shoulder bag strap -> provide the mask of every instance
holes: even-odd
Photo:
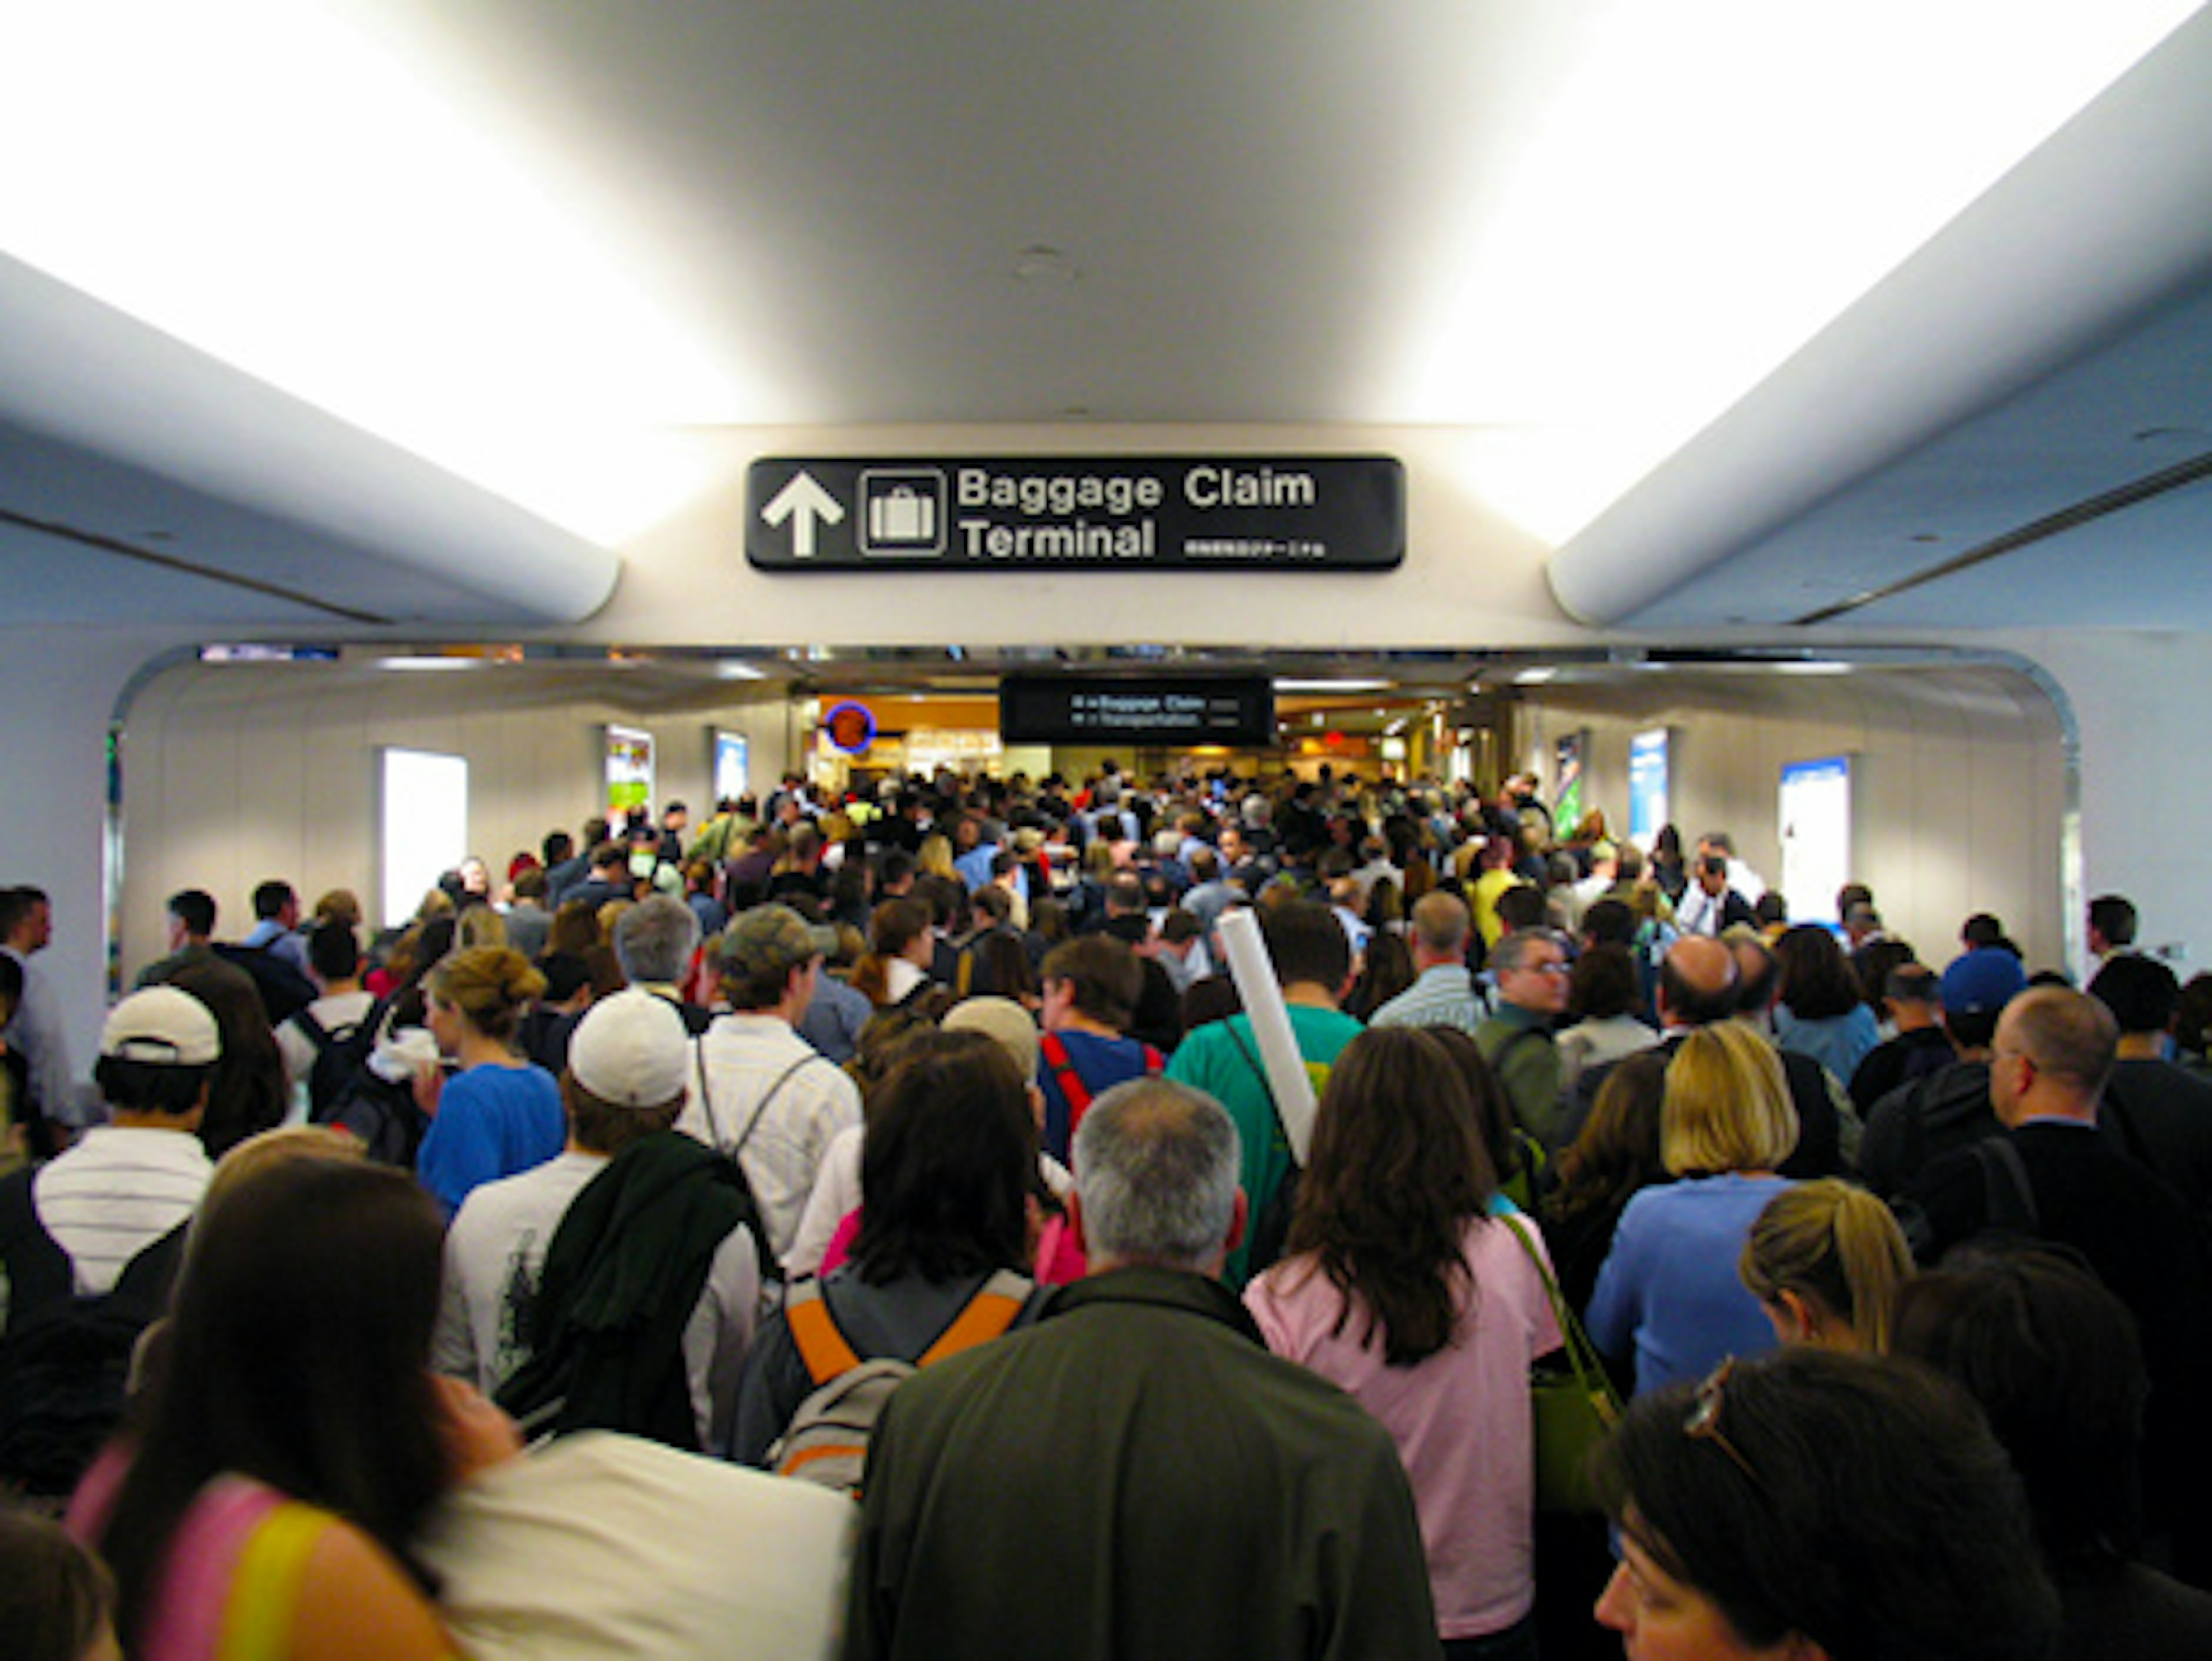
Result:
[[[2014,1226],[2027,1234],[2040,1234],[2039,1214],[2029,1174],[2020,1153],[2007,1135],[1986,1137],[1975,1144],[1975,1152],[1984,1168],[1989,1225],[1995,1227]],[[2000,1171],[2010,1194],[2000,1192]]]
[[[764,1113],[785,1084],[802,1068],[816,1061],[826,1061],[817,1053],[811,1052],[793,1061],[771,1084],[757,1106],[736,1145],[730,1150],[732,1160],[740,1155]]]
[[[701,1093],[701,1106],[708,1123],[709,1140],[718,1149],[721,1144],[721,1136],[718,1120],[714,1112],[703,1046],[704,1030],[694,1035],[695,1060]]]
[[[1514,1215],[1509,1215],[1495,1218],[1510,1230],[1536,1270],[1543,1284],[1562,1337],[1563,1347],[1577,1381],[1608,1425],[1618,1421],[1624,1409],[1601,1361],[1579,1319],[1564,1300],[1553,1273]]]
[[[1243,1058],[1254,1072],[1269,1104],[1278,1130],[1288,1143],[1288,1134],[1262,1063],[1237,1029],[1234,1022],[1238,1017],[1231,1015],[1222,1023]],[[1295,1167],[1297,1164],[1294,1151],[1291,1162]]]
[[[2118,1074],[2108,1082],[2100,1104],[2100,1119],[2112,1124],[2126,1154],[2138,1162],[2156,1170],[2157,1165],[2149,1149],[2143,1143],[2132,1115],[2128,1111],[2121,1093],[2117,1088]]]

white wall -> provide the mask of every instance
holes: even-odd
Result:
[[[103,903],[107,728],[117,697],[156,643],[119,632],[0,629],[0,882],[39,886],[51,894],[54,913],[53,943],[32,961],[59,992],[69,1022],[71,1061],[79,1075],[88,1074],[105,1002],[106,944]]]
[[[2174,966],[2183,979],[2212,967],[2212,857],[2207,857],[2203,830],[2212,813],[2212,635],[2078,629],[2021,635],[2011,644],[2048,670],[2075,711],[2081,755],[2081,888],[2067,918],[2078,948],[2080,900],[2111,890],[2134,900],[2141,918],[2140,943],[2150,948],[2175,947]]]
[[[233,938],[250,926],[252,888],[271,876],[291,880],[307,902],[332,886],[356,888],[373,917],[381,916],[377,838],[379,749],[399,746],[463,755],[470,764],[470,847],[501,873],[516,851],[536,851],[548,829],[577,830],[601,803],[601,727],[611,721],[655,734],[658,802],[685,800],[701,823],[712,800],[708,730],[718,725],[749,737],[752,780],[771,784],[788,763],[783,706],[763,703],[669,715],[578,698],[550,684],[520,698],[498,670],[445,674],[392,673],[375,677],[315,664],[210,666],[191,664],[156,676],[131,705],[125,753],[125,834],[131,857],[122,904],[123,961],[131,973],[161,954],[165,898],[184,886],[207,888],[222,909],[218,931]]]
[[[2068,803],[2062,714],[2030,678],[2009,670],[1978,668],[1803,679],[1772,675],[1705,680],[1685,689],[1667,676],[1635,688],[1547,689],[1529,712],[1549,756],[1552,740],[1579,727],[1589,731],[1585,804],[1605,809],[1613,828],[1625,834],[1628,822],[1627,752],[1632,734],[1659,725],[1672,730],[1670,815],[1687,842],[1713,829],[1729,832],[1740,853],[1773,886],[1782,881],[1777,793],[1783,765],[1842,754],[1851,758],[1854,878],[1872,887],[1887,925],[1940,967],[1956,952],[1960,924],[1974,911],[1998,914],[2035,967],[2065,964],[2062,850]],[[1788,895],[1793,916],[1832,918],[1833,894]]]

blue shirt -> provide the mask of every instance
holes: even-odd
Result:
[[[471,1191],[482,1184],[535,1167],[561,1154],[566,1143],[566,1121],[558,1085],[550,1074],[536,1066],[478,1065],[455,1075],[444,1084],[437,1112],[417,1154],[417,1175],[451,1217]]]
[[[1092,1100],[1117,1084],[1145,1076],[1151,1069],[1152,1053],[1142,1042],[1127,1037],[1109,1038],[1077,1030],[1065,1030],[1050,1035],[1064,1046],[1070,1068]],[[1063,1163],[1069,1163],[1076,1114],[1058,1072],[1041,1049],[1036,1082],[1046,1103],[1042,1137],[1044,1149]]]
[[[1826,1068],[1838,1081],[1847,1084],[1863,1060],[1881,1042],[1877,1024],[1870,1009],[1862,1003],[1845,1015],[1814,1020],[1801,1019],[1792,1015],[1786,1005],[1778,1005],[1772,1013],[1778,1048],[1807,1055]]]
[[[1776,1348],[1779,1341],[1757,1300],[1741,1283],[1736,1265],[1751,1227],[1767,1203],[1792,1185],[1784,1178],[1729,1173],[1642,1190],[1632,1197],[1621,1216],[1586,1316],[1589,1337],[1610,1358],[1634,1354],[1636,1392],[1641,1394],[1679,1381],[1698,1381],[1728,1355],[1753,1355]]]

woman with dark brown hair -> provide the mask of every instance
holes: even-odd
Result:
[[[1324,1091],[1288,1242],[1289,1255],[1247,1288],[1246,1301],[1272,1349],[1343,1386],[1392,1432],[1413,1483],[1447,1657],[1532,1657],[1534,1453],[1528,1376],[1531,1361],[1561,1342],[1536,1261],[1543,1248],[1534,1228],[1513,1215],[1491,1215],[1496,1175],[1480,1133],[1469,1082],[1446,1046],[1422,1028],[1379,1028],[1363,1033],[1339,1056]]]
[[[1586,1308],[1621,1213],[1636,1191],[1670,1179],[1661,1157],[1661,1129],[1668,1057],[1653,1051],[1630,1056],[1610,1070],[1583,1129],[1555,1164],[1556,1183],[1541,1207],[1544,1228],[1564,1297],[1577,1312]]]
[[[310,1155],[273,1162],[210,1199],[195,1225],[169,1324],[132,1428],[94,1468],[73,1502],[69,1527],[112,1563],[120,1588],[120,1634],[131,1656],[198,1656],[251,1652],[281,1657],[444,1658],[456,1652],[430,1598],[430,1576],[413,1549],[416,1535],[441,1494],[471,1471],[511,1458],[520,1449],[514,1426],[470,1390],[432,1378],[428,1355],[441,1285],[441,1224],[435,1207],[403,1173],[365,1162]]]
[[[803,1402],[829,1379],[815,1370],[821,1354],[808,1330],[834,1331],[856,1359],[918,1361],[971,1307],[1019,1320],[1036,1312],[1030,1279],[1031,1197],[1039,1184],[1036,1125],[1026,1087],[1007,1051],[984,1033],[919,1030],[871,1100],[861,1155],[862,1209],[848,1261],[823,1278],[795,1282],[781,1312],[765,1324],[745,1363],[731,1454],[740,1464],[763,1465]],[[1017,1300],[1018,1312],[985,1299]]]
[[[1776,1042],[1780,1048],[1804,1054],[1821,1063],[1838,1080],[1847,1084],[1864,1058],[1881,1042],[1875,1015],[1863,1000],[1863,989],[1841,949],[1825,926],[1799,924],[1784,931],[1773,947],[1780,970],[1779,1000],[1774,1012]]]

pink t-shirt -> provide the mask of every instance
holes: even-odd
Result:
[[[1409,1475],[1422,1530],[1441,1635],[1453,1640],[1501,1631],[1522,1618],[1533,1606],[1534,1447],[1528,1373],[1532,1360],[1560,1345],[1561,1337],[1541,1279],[1509,1228],[1517,1227],[1543,1252],[1535,1225],[1516,1214],[1510,1225],[1496,1219],[1468,1225],[1465,1245],[1475,1290],[1456,1342],[1412,1367],[1389,1367],[1380,1347],[1363,1348],[1365,1316],[1356,1310],[1341,1332],[1334,1332],[1342,1296],[1307,1257],[1279,1263],[1246,1288],[1246,1302],[1273,1352],[1307,1367],[1346,1390],[1391,1433]]]

